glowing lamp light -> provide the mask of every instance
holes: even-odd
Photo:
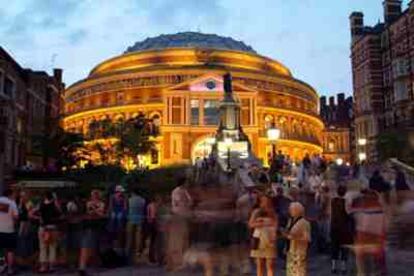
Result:
[[[338,158],[337,160],[336,158],[336,164],[339,166],[341,166],[343,163],[344,162],[342,158]]]
[[[362,152],[361,151],[358,155],[359,160],[362,161],[366,160],[367,156],[366,153]]]
[[[267,131],[267,137],[269,141],[273,142],[277,141],[280,137],[281,131],[280,133],[280,129],[274,128],[269,128]]]
[[[346,162],[346,166],[349,167],[350,166],[350,162]]]
[[[359,138],[361,139],[358,139],[358,145],[363,146],[365,146],[367,143],[367,139],[363,138]]]
[[[226,146],[230,147],[231,146],[233,142],[231,138],[224,138],[224,141],[223,141]]]
[[[214,137],[210,137],[206,139],[206,142],[211,145],[215,144],[216,142],[216,138]]]

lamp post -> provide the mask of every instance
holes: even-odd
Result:
[[[227,170],[230,171],[231,169],[231,147],[233,143],[232,139],[230,138],[224,138],[224,143],[227,149]]]
[[[362,162],[366,160],[367,158],[366,150],[367,140],[366,138],[359,138],[357,142],[358,144],[359,151],[358,154],[358,158],[360,162]]]
[[[280,133],[281,135],[280,129],[276,128],[273,123],[273,125],[269,128],[267,130],[267,137],[272,146],[272,159],[274,162],[276,155],[276,143],[279,138],[280,138]]]

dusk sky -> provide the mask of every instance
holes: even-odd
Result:
[[[64,68],[64,81],[69,85],[85,77],[94,66],[111,57],[121,54],[129,46],[148,37],[185,31],[198,31],[232,37],[251,46],[259,53],[279,61],[288,66],[296,77],[315,87],[320,94],[334,94],[339,92],[352,93],[352,79],[349,55],[350,34],[348,18],[351,11],[363,11],[365,15],[365,24],[372,25],[383,19],[382,0],[118,0],[11,0],[0,6],[0,45],[8,51],[22,66],[50,72],[53,67]]]

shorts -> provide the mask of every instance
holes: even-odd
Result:
[[[93,249],[97,249],[99,245],[99,232],[93,229],[86,229],[81,232],[82,236],[80,242],[80,247],[82,248]]]
[[[17,247],[17,234],[15,233],[0,233],[0,248],[2,249],[11,250],[15,250]]]

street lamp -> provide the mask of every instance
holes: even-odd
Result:
[[[233,142],[231,138],[224,138],[224,144],[227,149],[227,170],[230,171],[231,167],[230,158],[231,160],[231,149]]]
[[[367,153],[361,152],[358,154],[359,161],[361,161],[361,162],[366,160],[367,157],[366,154]]]
[[[363,138],[359,138],[358,141],[358,145],[361,146],[365,146],[367,143],[367,139]]]
[[[337,158],[336,160],[336,164],[339,166],[341,166],[343,163],[344,162],[342,158]]]
[[[366,160],[367,158],[366,150],[367,140],[366,138],[359,138],[357,142],[359,147],[359,151],[358,156],[359,161],[362,162]]]
[[[270,142],[272,145],[272,159],[274,160],[276,156],[276,143],[279,138],[280,138],[280,133],[281,135],[280,129],[276,128],[273,124],[271,127],[267,129],[267,137]]]

